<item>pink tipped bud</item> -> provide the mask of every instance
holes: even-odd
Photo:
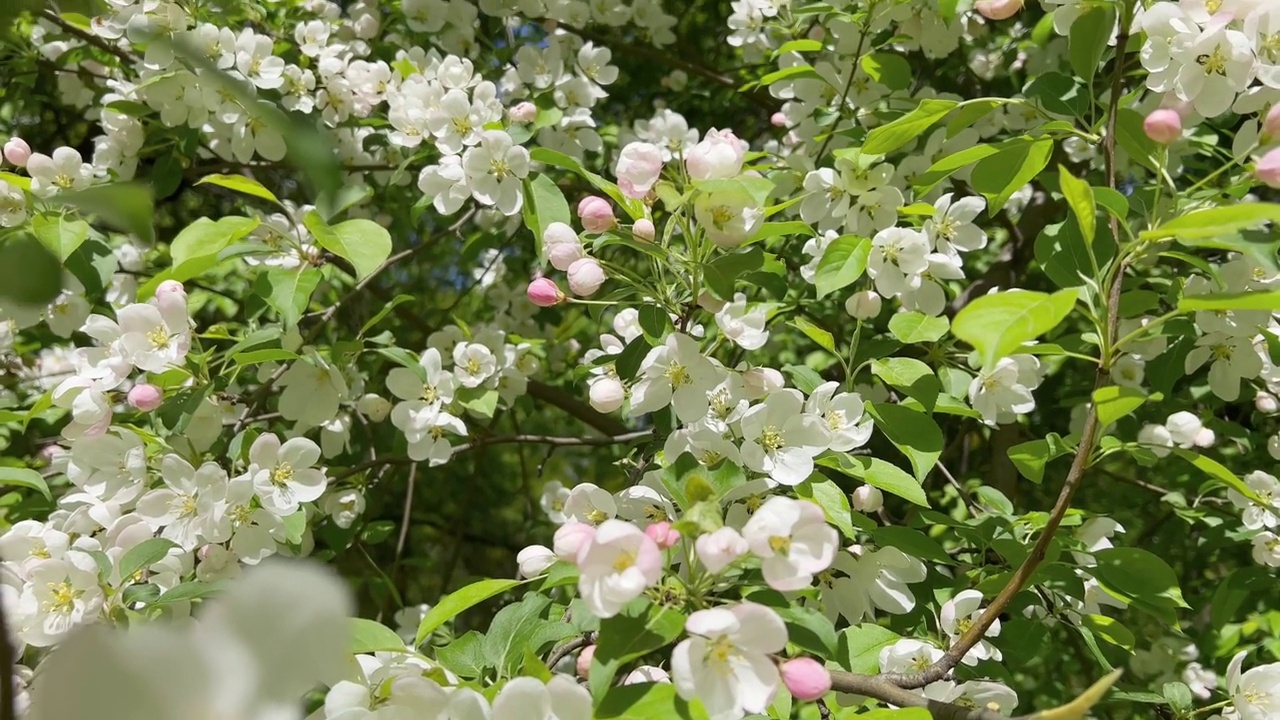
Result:
[[[612,207],[608,201],[598,196],[589,196],[582,199],[577,208],[577,212],[583,227],[587,232],[598,233],[606,231],[613,227],[616,221]]]
[[[828,670],[821,664],[810,658],[796,658],[787,661],[781,665],[780,669],[783,681],[789,691],[796,699],[807,702],[818,700],[832,689],[832,679]]]
[[[564,301],[566,297],[553,280],[544,277],[533,280],[529,285],[527,292],[529,300],[538,307],[551,307]]]
[[[770,120],[771,124],[776,127],[782,128],[787,127],[788,123],[786,115],[780,111],[772,114]]]
[[[186,296],[185,288],[181,282],[174,280],[165,280],[156,287],[155,294],[156,297],[171,295],[179,296],[185,300]]]
[[[1272,188],[1280,189],[1280,147],[1270,151],[1257,162],[1255,166],[1255,174],[1257,178]]]
[[[131,388],[127,394],[127,403],[133,408],[142,412],[152,412],[162,404],[164,396],[163,391],[157,386],[146,383],[140,383]]]
[[[1162,108],[1154,111],[1145,118],[1143,126],[1145,134],[1152,140],[1163,145],[1170,144],[1182,137],[1182,118],[1176,110],[1168,108]]]
[[[656,237],[656,229],[652,221],[646,218],[641,218],[634,223],[632,230],[633,235],[640,240],[651,241]]]
[[[577,234],[569,225],[561,222],[553,222],[547,226],[543,233],[542,240],[544,253],[551,265],[558,270],[567,271],[574,261],[585,257],[585,251]]]
[[[580,552],[590,544],[594,537],[596,529],[593,525],[574,521],[570,521],[557,530],[553,538],[553,550],[560,559],[571,562],[575,562]]]
[[[673,528],[670,522],[664,521],[651,524],[645,528],[645,534],[657,544],[660,548],[665,549],[672,547],[678,542],[681,536],[679,532]]]
[[[587,646],[580,651],[576,661],[576,671],[579,676],[584,679],[588,678],[593,657],[596,650],[596,645],[592,644]]]
[[[1277,103],[1268,113],[1263,120],[1261,133],[1264,138],[1276,140],[1280,140],[1280,103]]]
[[[606,279],[605,273],[602,267],[594,258],[586,257],[574,261],[567,271],[570,290],[576,295],[582,297],[588,297],[594,294],[602,286]]]
[[[508,110],[508,116],[512,122],[521,124],[533,122],[537,118],[538,109],[533,103],[525,101],[514,106]]]
[[[853,508],[861,512],[875,512],[879,510],[883,507],[883,494],[878,488],[868,485],[863,485],[852,492],[851,497],[851,504]]]
[[[1264,391],[1259,391],[1255,397],[1255,407],[1258,412],[1266,414],[1274,414],[1280,411],[1280,402],[1275,395]]]
[[[1023,0],[978,0],[974,6],[978,13],[988,19],[998,21],[1008,19],[1018,13],[1023,8]]]
[[[3,146],[3,157],[12,164],[18,167],[25,167],[32,154],[31,149],[27,142],[18,137],[13,137]]]

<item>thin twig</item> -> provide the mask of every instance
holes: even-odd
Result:
[[[587,634],[573,638],[553,650],[549,655],[546,664],[548,668],[554,669],[556,665],[572,652],[582,649],[594,643],[594,633],[587,633]]]
[[[401,521],[392,568],[390,575],[394,583],[397,578],[412,521],[412,508],[418,468],[418,463],[413,463],[410,467],[403,506]]]
[[[65,32],[89,44],[113,55],[127,63],[132,63],[136,60],[127,53],[92,34],[66,21],[54,11],[47,9],[40,14],[44,19],[56,25]]]

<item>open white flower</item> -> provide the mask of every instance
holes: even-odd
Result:
[[[592,703],[590,693],[566,675],[555,675],[545,683],[533,677],[517,677],[508,682],[494,699],[492,709],[492,720],[590,720],[592,716]],[[451,713],[450,717],[466,720],[479,720],[480,716]]]
[[[250,468],[249,474],[252,478],[254,489],[265,508],[282,517],[289,515],[296,511],[301,503],[317,500],[323,493],[328,481],[323,471],[313,467],[320,458],[320,447],[306,437],[292,438],[282,444],[276,434],[266,433],[256,439],[249,451]]]
[[[1018,695],[1012,690],[999,682],[981,681],[970,681],[959,683],[947,680],[932,683],[921,689],[922,694],[927,698],[968,708],[994,711],[1005,716],[1011,716],[1018,705]]]
[[[735,247],[747,241],[758,231],[764,220],[764,211],[746,191],[730,189],[719,189],[700,193],[694,201],[694,214],[699,226],[716,245],[727,248]]]
[[[829,439],[829,449],[838,452],[845,452],[864,445],[872,435],[873,425],[870,418],[864,418],[864,404],[860,396],[856,393],[839,392],[841,384],[833,381],[822,384],[813,390],[805,404],[805,412],[821,418]]]
[[[592,614],[600,618],[612,617],[659,580],[662,572],[662,554],[656,543],[643,531],[634,525],[625,521],[610,519],[600,524],[591,540],[578,551],[577,562],[580,572],[579,593]]]
[[[943,651],[928,643],[917,639],[903,638],[890,645],[882,648],[879,653],[879,664],[881,673],[913,673],[922,671],[943,657]]]
[[[959,593],[942,605],[939,618],[940,627],[947,636],[949,641],[953,644],[976,623],[984,610],[982,593],[976,590],[966,590]],[[981,639],[963,658],[962,662],[967,665],[973,665],[982,660],[993,660],[999,662],[1002,658],[1001,651],[985,639]],[[1000,622],[998,617],[985,633],[984,637],[994,637],[1000,634]]]
[[[529,150],[513,143],[511,136],[500,130],[485,130],[481,135],[479,145],[466,149],[462,162],[473,197],[482,204],[494,206],[505,215],[516,215],[523,205],[522,182],[529,172]]]
[[[809,586],[814,575],[828,568],[834,559],[838,547],[839,537],[835,529],[827,524],[823,510],[814,503],[782,496],[775,496],[766,501],[751,517],[742,529],[742,534],[752,552],[763,559],[762,570],[766,583],[775,590],[792,591]]]
[[[987,238],[986,233],[973,222],[986,206],[985,199],[973,195],[953,201],[953,195],[949,193],[939,198],[934,204],[935,211],[933,217],[925,221],[923,228],[927,236],[939,253],[949,255],[981,249],[986,246]]]
[[[1256,74],[1256,59],[1248,37],[1238,30],[1228,29],[1225,24],[1210,24],[1195,40],[1175,52],[1175,58],[1182,65],[1173,88],[1180,99],[1192,104],[1197,113],[1207,118],[1212,118],[1227,112],[1239,94],[1247,89]]]
[[[634,415],[650,413],[672,405],[678,418],[685,423],[692,423],[706,416],[709,407],[708,394],[720,381],[715,365],[703,355],[694,339],[681,333],[670,333],[662,345],[651,349],[641,363],[640,376],[632,390],[631,410]]]
[[[1032,391],[1040,384],[1039,363],[1033,355],[1015,355],[1001,358],[991,367],[983,370],[971,381],[968,392],[970,403],[982,416],[984,422],[990,425],[1006,424],[1015,420],[1017,415],[1032,411],[1035,407],[1035,400]]]
[[[301,719],[298,698],[319,683],[340,679],[348,662],[348,619],[353,609],[346,584],[325,568],[279,563],[252,570],[229,588],[226,594],[210,602],[196,622],[183,625],[140,624],[124,629],[94,628],[69,640],[46,660],[32,688],[31,720],[101,717]]]
[[[1247,652],[1241,652],[1233,657],[1228,668],[1226,686],[1241,720],[1273,720],[1280,716],[1280,663],[1273,663],[1256,667],[1242,673],[1241,669]]]
[[[347,384],[339,368],[312,352],[308,357],[294,362],[277,382],[283,389],[279,401],[279,411],[286,420],[298,422],[307,427],[321,426],[333,420],[338,413],[340,402],[346,399],[348,391]]]
[[[830,440],[819,417],[803,412],[803,396],[795,389],[783,389],[770,395],[760,404],[748,410],[741,420],[743,443],[740,451],[744,464],[754,471],[766,474],[776,483],[794,487],[807,479],[814,469],[814,458],[829,446]]]
[[[758,604],[746,602],[727,608],[717,608],[693,612],[686,621],[685,628],[691,637],[679,643],[672,652],[671,675],[678,694],[687,700],[700,699],[711,720],[737,720],[750,713],[765,713],[780,684],[780,675],[770,655],[783,650],[787,641],[787,631],[781,619],[773,610]]]
[[[60,147],[54,150],[52,157],[38,153],[32,154],[28,161],[26,169],[31,178],[31,193],[38,196],[47,197],[63,191],[83,190],[91,185],[94,174],[92,165],[84,162],[80,153],[71,147]]]
[[[1243,481],[1260,499],[1262,503],[1256,503],[1233,489],[1228,489],[1228,497],[1235,506],[1243,509],[1242,520],[1245,527],[1252,530],[1276,528],[1280,523],[1280,481],[1274,476],[1261,471],[1254,471],[1244,476]]]
[[[852,546],[845,552],[837,553],[832,569],[821,574],[819,588],[827,616],[832,619],[842,616],[852,623],[875,618],[875,610],[879,609],[894,614],[904,614],[915,607],[915,598],[908,585],[925,580],[927,567],[920,560],[906,555],[896,548],[887,546],[874,551],[867,551],[860,546]]]
[[[161,475],[164,481],[164,487],[151,490],[139,499],[136,512],[153,530],[161,530],[161,536],[174,542],[184,550],[192,550],[202,542],[220,542],[227,539],[219,531],[219,521],[229,479],[225,470],[211,462],[205,463],[197,470],[179,456],[171,454],[161,460]]]
[[[930,249],[929,239],[922,231],[894,227],[880,231],[873,238],[867,266],[868,275],[874,279],[877,292],[886,297],[896,297],[909,290],[918,287],[921,281],[920,276],[930,267],[927,259]]]
[[[459,384],[466,388],[473,388],[478,387],[497,372],[497,359],[492,351],[481,343],[465,343],[460,343],[454,348],[453,355],[455,366],[455,376]]]
[[[162,302],[158,300],[154,303],[137,303],[121,309],[117,314],[117,320],[120,330],[119,342],[125,357],[138,368],[145,371],[159,373],[181,364],[190,346],[189,322],[185,302]]]
[[[760,305],[748,310],[745,293],[736,293],[732,302],[726,304],[715,315],[716,322],[724,336],[745,350],[757,350],[768,341],[769,332],[766,326],[766,310]]]
[[[62,558],[42,560],[29,567],[28,580],[23,589],[18,604],[19,635],[26,643],[39,647],[46,647],[62,641],[72,629],[95,619],[104,604],[104,595],[99,582],[99,569],[96,561],[87,553],[77,550],[70,550]]]

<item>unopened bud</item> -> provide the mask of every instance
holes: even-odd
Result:
[[[641,218],[634,223],[632,230],[633,235],[638,239],[648,241],[652,241],[656,235],[656,229],[652,221],[646,218]]]
[[[599,412],[608,413],[618,410],[622,405],[625,399],[625,390],[622,384],[616,377],[604,376],[592,383],[589,389],[589,401],[592,408]]]
[[[978,0],[974,6],[975,10],[985,18],[997,21],[1008,19],[1018,13],[1023,8],[1023,0]]]
[[[544,277],[533,280],[528,286],[527,293],[529,300],[538,307],[551,307],[564,301],[566,297],[554,281],[549,278]]]
[[[651,524],[645,528],[645,534],[657,544],[662,549],[666,549],[675,545],[681,537],[679,532],[673,528],[670,522],[664,521],[660,521]]]
[[[588,196],[581,200],[577,208],[577,213],[585,230],[592,233],[598,233],[606,231],[613,227],[616,220],[611,204],[603,198],[596,196]]]
[[[579,676],[584,679],[588,678],[589,673],[593,657],[596,650],[596,645],[592,644],[587,646],[581,650],[576,660],[576,671]]]
[[[851,316],[860,320],[867,320],[878,316],[882,308],[882,297],[872,289],[852,294],[846,301],[845,306],[846,312]]]
[[[25,167],[32,154],[30,146],[22,139],[18,137],[12,137],[5,144],[3,148],[3,156],[5,160],[18,167]]]
[[[878,488],[868,485],[863,485],[852,492],[851,497],[851,504],[853,508],[861,512],[878,512],[883,506],[883,494]]]
[[[1255,174],[1257,178],[1270,187],[1280,189],[1280,148],[1272,150],[1260,159],[1255,166]]]
[[[1160,108],[1149,114],[1145,119],[1143,125],[1145,134],[1154,142],[1164,145],[1170,144],[1181,138],[1183,129],[1181,116],[1176,110],[1168,108]]]
[[[788,690],[796,699],[806,702],[817,701],[832,689],[832,679],[828,670],[820,663],[810,658],[796,658],[787,661],[781,665],[780,670],[783,681]]]
[[[508,110],[508,117],[512,122],[523,124],[532,122],[537,118],[538,109],[533,103],[525,101],[514,106]]]
[[[606,276],[602,266],[593,258],[588,257],[578,259],[571,264],[567,272],[569,285],[571,292],[580,297],[587,297],[593,295],[605,282]]]
[[[127,394],[127,403],[133,408],[142,412],[151,412],[161,406],[164,396],[163,391],[157,386],[146,383],[139,383],[131,388]]]
[[[357,402],[356,408],[359,413],[372,422],[380,422],[386,419],[391,411],[392,405],[390,401],[374,393],[369,393],[362,396]]]
[[[1280,103],[1272,107],[1265,117],[1262,123],[1261,134],[1264,139],[1273,140],[1280,140]]]

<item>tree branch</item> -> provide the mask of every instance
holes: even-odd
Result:
[[[65,32],[85,42],[114,56],[127,63],[132,63],[136,60],[121,49],[106,42],[94,35],[68,22],[52,10],[46,9],[41,14],[42,18],[56,25]]]

